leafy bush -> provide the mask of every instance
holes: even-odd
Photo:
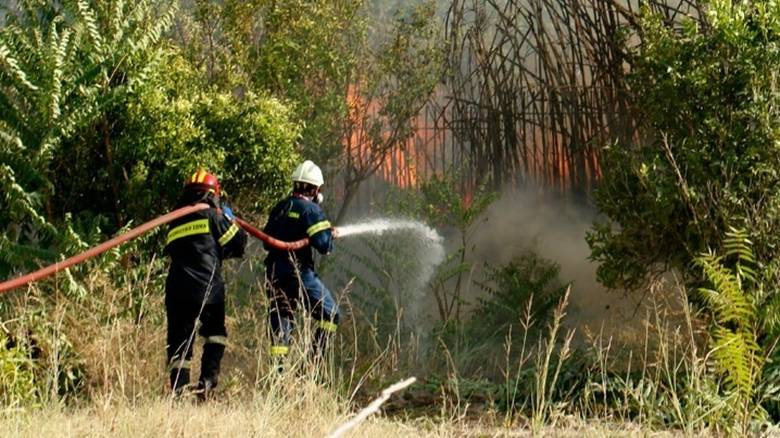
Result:
[[[90,103],[88,114],[73,122],[74,116],[64,115],[51,130],[45,140],[27,139],[22,133],[42,130],[40,117],[17,120],[16,113],[48,110],[33,105],[48,105],[49,99],[78,108],[87,112],[87,103],[58,96],[56,90],[40,91],[49,95],[24,97],[25,83],[19,79],[0,82],[8,107],[0,116],[0,131],[11,135],[5,138],[13,148],[0,148],[3,164],[0,168],[0,195],[9,202],[0,214],[0,224],[5,228],[0,240],[0,275],[5,277],[14,269],[30,269],[39,259],[51,260],[55,254],[80,245],[80,235],[88,235],[97,230],[112,234],[129,223],[145,220],[169,210],[178,198],[183,179],[198,167],[206,167],[217,174],[235,206],[249,213],[259,213],[289,190],[288,176],[298,158],[296,145],[301,130],[289,106],[274,98],[249,92],[241,96],[205,87],[198,71],[174,49],[156,40],[148,41],[148,55],[138,60],[138,70],[122,70],[122,80],[107,92],[97,80],[94,93],[104,93],[105,97]],[[94,49],[95,41],[77,39],[69,42],[77,52],[62,55],[74,71],[89,67],[79,56],[77,51]],[[24,22],[24,27],[17,28],[12,25],[7,34],[0,32],[0,41],[16,41],[36,26],[47,28],[48,23]],[[75,73],[58,77],[60,88],[81,90],[88,85]],[[30,58],[24,66],[40,75],[47,57]],[[68,17],[70,9],[53,13],[55,24]],[[97,12],[117,14],[121,11],[99,9],[105,4],[98,1]],[[154,15],[148,4],[136,13]],[[75,23],[74,35],[90,22]],[[148,32],[156,32],[160,26],[154,25]],[[113,57],[100,62],[110,63]],[[67,227],[70,232],[57,231]]]
[[[198,103],[196,120],[202,120],[204,135],[201,143],[204,149],[216,151],[216,155],[225,158],[214,168],[221,170],[225,189],[237,206],[256,212],[269,211],[274,203],[289,192],[291,185],[289,179],[292,171],[299,161],[296,144],[300,134],[300,126],[294,121],[291,109],[275,98],[250,94],[237,101],[233,96],[226,94],[208,95]]]
[[[474,247],[473,236],[475,227],[484,222],[482,214],[496,198],[496,193],[483,186],[478,187],[468,196],[459,195],[460,183],[458,172],[451,170],[442,175],[435,175],[422,183],[417,190],[391,192],[385,204],[392,207],[385,207],[393,213],[412,216],[440,230],[443,235],[455,234],[459,246],[448,250],[445,261],[439,266],[430,286],[437,303],[438,315],[441,322],[445,324],[452,322],[457,324],[461,323],[461,308],[465,302],[463,295],[470,285],[466,275],[474,264],[468,260],[469,252]]]
[[[59,234],[53,224],[64,217],[54,210],[53,200],[62,195],[57,191],[58,174],[82,157],[69,154],[63,162],[53,159],[63,151],[64,142],[77,132],[97,123],[109,102],[122,98],[145,81],[145,76],[154,66],[161,35],[172,22],[173,3],[167,0],[145,2],[136,7],[130,2],[81,1],[47,2],[21,0],[13,7],[4,7],[6,24],[0,28],[0,164],[0,197],[5,203],[0,212],[0,226],[4,231],[0,238],[0,276],[4,277],[16,266],[30,267],[41,252],[68,237]],[[111,151],[88,145],[83,150],[96,154]],[[84,178],[88,180],[104,166],[93,165]]]
[[[467,339],[474,339],[481,343],[503,342],[507,334],[512,334],[512,339],[518,339],[520,333],[527,333],[528,337],[535,340],[535,334],[545,327],[552,315],[552,310],[564,296],[568,285],[562,284],[559,278],[560,266],[543,258],[532,252],[527,252],[514,258],[505,265],[497,267],[487,267],[485,278],[481,286],[486,295],[479,298],[477,305],[465,325],[464,334]],[[522,323],[526,318],[533,322],[533,327],[523,328]]]
[[[365,38],[365,17],[360,13],[365,0],[343,0],[321,1],[292,0],[283,2],[273,2],[263,10],[264,34],[260,41],[261,47],[255,47],[257,55],[249,58],[247,68],[255,86],[295,102],[294,108],[299,119],[306,121],[302,134],[302,142],[307,157],[323,164],[329,160],[339,156],[341,149],[341,125],[347,113],[347,102],[344,95],[351,78],[350,74],[356,63],[365,62],[358,57],[358,50]]]
[[[683,19],[680,27],[672,27],[659,15],[645,10],[640,22],[642,42],[630,56],[632,68],[629,79],[636,107],[641,113],[640,129],[633,144],[616,144],[606,148],[602,165],[604,174],[595,196],[596,204],[608,219],[595,225],[588,238],[593,258],[600,263],[597,276],[606,286],[635,288],[655,274],[671,269],[680,272],[692,291],[702,275],[692,261],[709,248],[720,254],[724,247],[723,237],[730,226],[743,227],[749,232],[759,266],[777,266],[776,249],[780,243],[780,160],[780,133],[777,122],[780,118],[780,95],[776,89],[780,67],[780,9],[775,2],[734,2],[726,0],[706,2],[702,25],[691,19]],[[776,276],[765,279],[773,285],[779,284]]]
[[[236,205],[252,212],[260,212],[288,190],[288,176],[297,160],[296,143],[299,133],[299,126],[292,121],[290,108],[272,97],[248,93],[240,98],[231,94],[199,88],[197,72],[173,49],[169,49],[146,85],[110,107],[107,111],[112,127],[106,134],[98,130],[85,130],[65,149],[57,161],[76,160],[70,167],[63,166],[55,185],[62,195],[56,202],[64,212],[98,213],[115,215],[119,218],[146,218],[168,211],[179,197],[183,179],[198,167],[205,167],[219,176],[225,191]],[[89,145],[111,143],[114,160],[110,163],[102,163],[104,170],[89,173],[104,157],[89,153]]]
[[[766,413],[758,397],[761,380],[767,356],[775,345],[763,345],[760,338],[763,312],[759,311],[763,296],[759,273],[755,271],[756,262],[751,243],[744,230],[731,229],[723,242],[726,249],[725,258],[709,252],[697,258],[696,263],[705,274],[708,284],[698,290],[707,312],[711,315],[711,354],[714,373],[722,379],[725,396],[732,400],[730,414],[741,433],[748,433],[751,419],[764,420]],[[777,386],[778,381],[770,381],[770,385]]]
[[[505,265],[494,267],[486,266],[486,272],[480,286],[483,293],[477,297],[466,317],[460,324],[444,324],[441,328],[442,339],[452,352],[460,369],[467,372],[477,369],[484,375],[495,373],[505,362],[508,354],[512,360],[521,360],[518,356],[534,347],[551,320],[554,307],[560,303],[568,287],[559,280],[559,267],[554,263],[544,259],[532,252],[527,252],[514,258]]]
[[[679,272],[687,291],[699,291],[689,297],[711,320],[710,329],[712,373],[704,376],[710,389],[698,395],[720,402],[721,420],[745,434],[748,421],[765,415],[759,405],[776,407],[777,394],[776,343],[779,332],[780,259],[775,256],[780,242],[780,128],[780,96],[776,86],[780,73],[780,9],[776,2],[738,2],[715,0],[703,3],[704,12],[699,21],[685,19],[675,26],[645,9],[640,21],[642,42],[631,54],[630,84],[642,117],[637,138],[632,144],[614,144],[605,150],[602,183],[595,195],[596,203],[608,220],[595,225],[588,237],[593,259],[599,262],[598,277],[608,287],[636,288],[659,273]]]

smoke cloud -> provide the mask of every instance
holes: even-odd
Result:
[[[487,263],[494,266],[507,263],[514,257],[530,250],[543,257],[560,265],[560,278],[564,283],[572,282],[571,301],[568,313],[568,325],[580,327],[587,326],[596,332],[603,327],[606,333],[612,334],[616,330],[621,330],[638,319],[634,315],[638,298],[619,291],[608,291],[596,281],[596,264],[589,260],[590,250],[585,240],[586,234],[597,215],[595,209],[558,197],[542,194],[536,190],[514,190],[504,190],[501,197],[489,207],[483,215],[484,222],[475,224],[473,239],[474,248],[468,257],[478,268]],[[479,279],[480,273],[475,272],[474,277]]]
[[[516,257],[530,251],[561,266],[559,277],[562,283],[572,282],[571,300],[567,315],[567,325],[576,328],[581,335],[586,328],[598,333],[603,327],[604,335],[627,339],[634,338],[644,316],[644,309],[636,309],[641,294],[629,294],[619,291],[608,291],[596,281],[596,264],[589,260],[590,251],[584,237],[598,215],[595,208],[533,188],[528,190],[506,189],[472,226],[467,259],[474,268],[463,277],[466,282],[463,299],[468,303],[474,303],[485,294],[477,282],[484,282],[485,265],[496,267],[506,264]],[[332,269],[326,274],[326,280],[336,291],[345,286],[354,275],[362,279],[363,283],[353,285],[352,295],[375,295],[367,284],[381,284],[397,293],[397,308],[403,308],[404,320],[418,331],[430,329],[439,319],[436,302],[429,287],[420,284],[414,279],[429,278],[431,266],[441,262],[441,255],[437,255],[435,264],[430,263],[428,253],[419,247],[422,239],[406,232],[400,231],[379,238],[382,247],[402,237],[421,240],[411,246],[386,248],[397,257],[377,257],[378,246],[373,248],[360,238],[340,240],[334,255]],[[453,230],[437,230],[444,236],[446,252],[452,256],[460,244],[460,236]],[[375,218],[376,213],[367,207],[359,211],[353,206],[350,222],[364,223],[366,216]],[[448,286],[454,287],[454,280]]]

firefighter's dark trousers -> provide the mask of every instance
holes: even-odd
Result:
[[[166,295],[166,308],[168,327],[167,344],[167,354],[170,373],[171,389],[177,393],[190,382],[190,367],[193,345],[195,339],[194,332],[197,319],[201,324],[197,333],[205,339],[205,343],[201,359],[201,375],[199,381],[199,387],[209,389],[216,387],[220,370],[220,365],[225,349],[227,338],[227,332],[225,326],[225,308],[224,301],[204,304],[201,312],[202,303],[189,299],[177,299]]]
[[[269,311],[269,320],[272,340],[270,353],[272,357],[283,357],[287,355],[294,326],[294,312],[301,301],[316,323],[312,349],[312,358],[319,358],[325,349],[329,337],[336,331],[339,318],[338,307],[331,293],[325,286],[314,271],[306,270],[297,273],[275,274],[270,269],[266,276],[270,285],[268,292],[270,306]]]

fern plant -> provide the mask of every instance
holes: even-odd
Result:
[[[755,409],[756,389],[760,380],[765,359],[764,353],[759,343],[759,314],[757,306],[761,288],[756,269],[756,260],[752,250],[752,244],[745,230],[730,228],[724,240],[725,256],[718,256],[711,251],[699,256],[695,262],[704,274],[707,285],[698,289],[698,294],[711,317],[711,362],[716,373],[722,380],[726,395],[734,399],[735,416],[745,432],[751,417],[760,414],[762,409]]]

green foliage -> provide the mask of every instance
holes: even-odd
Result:
[[[635,144],[614,144],[604,151],[602,183],[595,195],[596,204],[609,220],[595,225],[588,238],[594,260],[599,262],[598,278],[609,287],[636,287],[653,275],[671,268],[682,273],[687,284],[693,285],[701,276],[691,261],[709,247],[719,254],[724,248],[723,237],[729,226],[742,226],[749,231],[757,261],[774,272],[774,255],[780,241],[780,191],[780,155],[777,150],[780,140],[780,97],[776,85],[780,68],[780,10],[776,2],[737,2],[715,0],[707,3],[703,26],[692,20],[683,20],[681,27],[671,27],[658,15],[645,11],[641,19],[642,42],[632,54],[629,82],[641,117],[640,133]],[[771,284],[777,284],[777,278],[769,278]]]
[[[34,365],[29,349],[22,344],[11,342],[6,334],[0,331],[0,401],[5,409],[13,409],[23,407],[37,400],[38,393],[35,381]]]
[[[446,324],[452,319],[460,323],[463,289],[468,287],[464,275],[470,271],[472,265],[468,258],[468,252],[473,249],[472,236],[477,224],[481,224],[480,216],[496,198],[495,192],[487,190],[484,186],[477,188],[470,198],[457,195],[457,175],[453,172],[440,177],[435,176],[421,185],[418,196],[413,198],[413,209],[429,223],[435,226],[454,228],[459,236],[459,246],[453,251],[448,251],[447,258],[437,271],[431,287],[438,304],[440,320]]]
[[[722,376],[725,389],[728,395],[735,398],[733,413],[745,428],[752,417],[761,419],[763,412],[755,403],[757,384],[761,376],[765,353],[759,343],[758,321],[761,316],[756,307],[758,282],[755,270],[755,258],[751,248],[752,244],[745,231],[732,228],[726,235],[724,245],[729,262],[711,252],[703,254],[694,262],[704,272],[708,285],[698,289],[706,310],[711,314],[711,355],[717,374]]]
[[[197,119],[203,121],[205,134],[198,148],[214,151],[214,156],[224,156],[224,161],[215,168],[224,170],[222,176],[225,188],[235,205],[258,212],[270,210],[274,202],[289,192],[290,186],[289,176],[299,161],[295,146],[300,134],[299,125],[294,122],[290,108],[277,99],[249,94],[239,101],[230,95],[221,94],[200,102]]]
[[[171,24],[174,5],[166,1],[142,2],[135,6],[119,2],[43,2],[30,0],[21,2],[6,14],[7,24],[0,29],[0,160],[0,195],[8,205],[0,213],[0,227],[6,230],[0,240],[1,255],[0,274],[7,275],[22,252],[31,247],[47,248],[55,241],[68,239],[57,233],[52,223],[54,216],[52,200],[56,193],[57,173],[60,169],[55,158],[62,151],[64,142],[80,129],[86,129],[99,118],[101,112],[112,100],[119,99],[143,81],[149,69],[154,66],[154,52],[151,48],[159,42],[162,32]],[[35,259],[29,258],[22,265],[28,265]]]
[[[459,180],[456,172],[449,172],[442,175],[435,175],[428,180],[422,182],[419,188],[412,190],[398,190],[389,194],[383,204],[387,214],[413,217],[437,229],[445,235],[454,234],[459,246],[453,248],[448,248],[444,262],[438,266],[430,285],[431,290],[436,300],[439,319],[441,323],[460,322],[460,311],[464,301],[462,296],[465,290],[471,286],[466,278],[473,265],[468,259],[468,254],[473,247],[472,237],[477,224],[481,224],[481,215],[496,198],[496,194],[482,186],[477,188],[470,197],[458,195]]]
[[[401,146],[412,133],[412,121],[432,92],[442,73],[443,61],[443,39],[434,3],[382,5],[382,12],[365,0],[293,1],[280,2],[264,0],[213,2],[196,0],[192,9],[183,14],[182,46],[187,57],[204,72],[210,83],[231,90],[262,90],[291,104],[295,118],[302,122],[301,148],[306,158],[342,169],[336,159],[345,158],[347,166],[343,168],[347,195],[337,219],[342,219],[357,187],[377,170],[391,148]],[[358,142],[352,146],[366,154],[345,153],[344,142]]]
[[[9,206],[0,211],[0,275],[5,277],[14,269],[28,269],[58,253],[84,249],[80,236],[102,231],[112,233],[131,222],[146,219],[169,210],[178,196],[184,177],[200,166],[217,173],[235,206],[249,212],[260,212],[288,190],[288,175],[297,158],[296,145],[301,130],[289,105],[269,96],[246,91],[241,95],[208,87],[200,72],[161,38],[171,24],[176,5],[164,0],[134,3],[97,1],[89,2],[22,2],[20,12],[9,14],[8,25],[0,30],[0,43],[6,61],[0,68],[0,142],[10,147],[0,147],[0,196]]]
[[[358,52],[366,38],[366,18],[362,13],[364,0],[339,0],[317,1],[295,0],[282,2],[265,0],[230,0],[222,2],[196,0],[192,7],[180,15],[181,31],[177,35],[184,54],[199,71],[209,84],[231,92],[252,90],[257,93],[266,93],[290,103],[295,120],[302,126],[300,144],[307,158],[325,164],[341,153],[341,125],[347,112],[346,96],[350,73],[359,60]]]
[[[530,251],[517,256],[504,265],[493,267],[487,265],[479,285],[482,292],[476,299],[472,308],[459,324],[445,324],[441,333],[444,341],[454,354],[460,369],[467,372],[479,368],[483,375],[489,375],[489,369],[498,369],[509,356],[511,360],[521,361],[523,353],[536,345],[551,321],[554,308],[562,301],[568,286],[562,283],[559,277],[560,267]],[[530,387],[531,383],[526,374],[521,385]]]
[[[364,0],[334,0],[320,1],[294,0],[285,2],[267,1],[260,2],[265,9],[263,40],[248,68],[255,85],[294,102],[296,111],[300,119],[306,121],[301,141],[308,158],[324,163],[339,155],[341,150],[341,123],[347,113],[346,94],[350,72],[357,63],[365,62],[357,53],[365,37],[365,18],[360,13]]]
[[[76,351],[73,341],[63,331],[63,314],[58,314],[59,318],[53,318],[51,301],[57,300],[48,292],[44,298],[39,290],[29,296],[15,300],[7,300],[0,304],[0,320],[3,326],[3,342],[0,347],[0,393],[10,404],[5,406],[28,408],[38,403],[52,402],[71,399],[77,396],[84,385],[85,367],[81,353]]]
[[[84,211],[85,201],[90,206],[88,210],[106,213],[118,210],[122,217],[144,219],[169,210],[179,195],[183,178],[200,166],[216,172],[220,167],[222,157],[217,146],[204,144],[205,130],[199,112],[203,100],[199,85],[201,80],[194,68],[171,47],[161,54],[160,67],[151,74],[147,83],[126,99],[116,102],[109,111],[110,124],[103,130],[90,130],[82,132],[63,159],[78,157],[72,165],[64,168],[60,191],[65,195],[58,199],[64,211]],[[83,176],[103,158],[90,153],[97,144],[111,144],[114,157],[113,164],[103,163],[103,169],[86,180]],[[110,201],[114,196],[114,186],[118,197],[116,204]]]
[[[780,60],[780,9],[775,2],[744,2],[712,1],[707,5],[706,25],[698,26],[691,21],[678,28],[670,28],[658,17],[646,12],[642,20],[643,43],[634,55],[631,85],[644,118],[645,141],[632,145],[615,145],[605,150],[604,183],[596,195],[597,204],[610,221],[596,225],[589,237],[593,258],[600,262],[599,277],[607,286],[635,286],[656,272],[672,269],[682,273],[687,285],[700,286],[702,275],[708,286],[692,288],[699,291],[694,298],[711,317],[712,362],[726,392],[734,417],[744,425],[747,414],[762,411],[753,407],[777,392],[775,383],[764,379],[774,375],[774,360],[765,363],[766,355],[774,359],[778,329],[777,258],[780,212],[778,160],[780,95],[776,89]]]
[[[290,108],[275,98],[249,93],[240,98],[229,93],[201,89],[198,74],[173,48],[164,55],[160,69],[150,76],[149,83],[130,98],[111,108],[113,126],[110,135],[115,157],[115,170],[102,175],[104,183],[95,188],[93,183],[78,176],[95,163],[87,157],[65,172],[70,185],[67,189],[69,203],[65,211],[79,210],[85,196],[97,198],[90,203],[93,207],[103,199],[112,199],[110,175],[121,175],[119,202],[121,215],[143,218],[169,210],[179,195],[182,182],[196,167],[204,167],[216,173],[232,202],[248,211],[261,212],[288,190],[288,176],[297,158],[295,143],[299,134],[299,126],[293,122]],[[86,137],[81,144],[93,144],[102,140]],[[112,211],[112,206],[104,205],[98,211]]]
[[[497,197],[497,193],[492,191],[485,185],[477,187],[472,193],[465,195],[460,195],[460,180],[458,172],[451,171],[441,175],[435,175],[423,182],[415,193],[411,193],[406,199],[399,199],[398,201],[401,210],[422,218],[428,223],[435,227],[453,228],[470,238],[469,232],[474,224],[480,223],[479,218]]]
[[[701,392],[722,401],[725,421],[744,433],[750,418],[761,418],[766,400],[777,396],[777,384],[763,378],[777,375],[774,369],[775,345],[778,334],[778,260],[776,256],[780,233],[780,153],[780,97],[776,85],[780,68],[780,7],[777,2],[737,2],[714,0],[706,3],[702,21],[684,20],[676,27],[646,10],[640,20],[642,42],[631,55],[630,85],[642,118],[635,144],[615,144],[605,150],[603,182],[594,199],[608,220],[595,225],[588,237],[593,259],[599,262],[598,278],[607,286],[635,288],[655,275],[672,270],[681,274],[687,289],[699,291],[692,298],[711,319],[710,332],[712,373],[705,376],[716,390]]]
[[[476,307],[465,324],[464,335],[466,339],[472,339],[481,343],[503,343],[507,334],[512,333],[512,339],[518,339],[521,331],[531,337],[549,323],[553,309],[562,299],[568,286],[561,283],[559,277],[560,267],[554,263],[544,259],[532,252],[527,252],[514,258],[505,265],[494,267],[486,266],[485,278],[481,285],[485,295],[479,298]],[[523,328],[521,323],[526,317],[533,321],[534,328]]]

